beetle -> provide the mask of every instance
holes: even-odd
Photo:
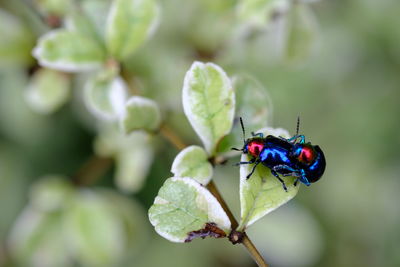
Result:
[[[245,179],[249,179],[254,172],[256,168],[260,163],[270,169],[272,174],[282,183],[283,188],[287,193],[287,188],[285,182],[279,175],[296,177],[294,184],[295,187],[299,181],[308,186],[321,178],[325,170],[326,163],[324,154],[318,145],[313,145],[309,142],[305,143],[305,135],[298,135],[300,119],[298,117],[296,133],[293,137],[288,139],[271,135],[265,136],[261,133],[257,133],[251,132],[252,137],[245,140],[245,130],[242,119],[240,116],[240,121],[243,133],[244,145],[242,149],[232,148],[234,150],[240,151],[251,156],[250,161],[240,161],[234,165],[255,164]]]

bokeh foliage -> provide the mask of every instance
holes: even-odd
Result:
[[[123,63],[116,67],[108,58],[107,48],[114,46],[107,42],[104,11],[103,5],[111,3],[105,0],[77,1],[95,26],[86,28],[87,23],[79,17],[65,27],[63,19],[72,7],[55,0],[40,1],[2,0],[0,6],[0,206],[0,266],[26,266],[26,259],[33,259],[29,266],[49,266],[56,261],[58,266],[112,266],[252,266],[252,262],[243,250],[222,240],[206,240],[185,245],[172,244],[159,237],[150,226],[145,213],[166,178],[171,176],[170,168],[178,150],[160,137],[140,134],[141,142],[127,138],[108,125],[99,125],[84,98],[88,80],[96,74],[78,71],[74,74],[57,73],[53,75],[69,79],[68,94],[61,94],[61,98],[44,103],[51,114],[38,113],[27,97],[40,67],[31,53],[39,38],[54,28],[76,27],[89,42],[103,43],[94,51],[97,65],[108,64],[101,78],[106,82],[121,78],[133,95],[141,95],[155,101],[160,107],[163,120],[188,144],[201,144],[183,113],[181,94],[185,72],[195,60],[216,62],[230,75],[250,75],[266,92],[274,108],[266,125],[294,130],[297,116],[301,116],[300,132],[324,149],[328,164],[323,179],[309,188],[302,188],[294,201],[264,218],[249,231],[259,249],[271,264],[278,266],[399,266],[400,216],[398,211],[399,167],[399,89],[400,37],[398,29],[400,3],[396,0],[310,1],[260,1],[261,7],[246,6],[246,0],[221,0],[159,1],[158,25],[140,46],[122,45],[127,52],[111,53]],[[81,167],[94,154],[115,159],[115,166],[100,180],[88,188],[79,189],[69,183]],[[228,165],[215,169],[215,181],[239,218],[239,170]],[[31,243],[24,241],[17,252],[13,249],[13,229],[25,229],[32,227],[25,235]],[[42,177],[54,174],[68,185],[49,183],[45,186]],[[53,191],[57,197],[67,197],[66,205],[57,206]],[[256,117],[251,111],[243,111],[247,122]],[[240,127],[235,123],[233,131],[240,141]],[[40,230],[33,229],[40,219],[46,222]],[[300,9],[288,8],[292,2],[298,3]],[[267,112],[272,112],[272,105],[266,100]],[[47,188],[41,197],[40,186]],[[254,124],[255,130],[260,127],[255,119]],[[115,243],[112,249],[102,250]]]

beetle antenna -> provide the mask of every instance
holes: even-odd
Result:
[[[296,135],[297,136],[299,132],[300,118],[300,116],[298,116],[297,120]]]
[[[243,122],[242,117],[240,117],[240,121],[243,135],[243,139],[244,143],[246,143],[245,138],[246,134],[245,136],[245,130]]]

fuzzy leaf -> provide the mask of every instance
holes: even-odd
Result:
[[[297,3],[293,6],[290,11],[288,15],[287,36],[286,55],[286,60],[290,62],[299,62],[303,60],[309,56],[314,50],[316,46],[316,42],[318,31],[317,24],[314,13],[310,7],[304,4]]]
[[[195,62],[186,74],[183,89],[183,105],[186,116],[199,137],[200,137],[209,155],[214,155],[217,146],[221,139],[230,132],[232,126],[235,106],[235,95],[230,80],[224,71],[218,66],[212,63],[207,63]]]
[[[105,53],[101,45],[96,41],[79,33],[65,30],[64,28],[60,30],[54,30],[49,32],[41,37],[33,51],[33,55],[39,62],[43,66],[64,71],[77,72],[91,70],[98,68],[102,65],[105,59]]]
[[[70,82],[69,77],[62,73],[53,70],[47,69],[41,69],[35,73],[31,80],[25,93],[25,98],[30,107],[37,112],[46,114],[51,113],[55,111],[59,108],[68,100],[69,96],[70,87]]]
[[[124,108],[127,96],[127,89],[125,83],[119,76],[115,77],[108,75],[104,75],[104,73],[101,73],[96,76],[88,80],[84,88],[85,92],[84,97],[85,103],[89,110],[100,119],[109,120],[114,120],[120,117],[124,112]]]
[[[241,221],[238,230],[242,231],[243,230],[265,215],[287,202],[295,196],[300,188],[299,183],[295,188],[294,183],[295,178],[291,177],[283,177],[288,190],[287,193],[283,188],[281,182],[272,175],[270,169],[261,165],[258,166],[252,176],[248,179],[245,178],[251,171],[253,167],[253,164],[240,165],[240,191],[241,213]],[[280,129],[265,128],[258,131],[267,135],[281,136],[289,139],[289,135],[286,130]],[[243,154],[240,161],[247,161],[250,159],[247,154]]]
[[[96,138],[94,146],[97,154],[103,157],[111,157],[115,159],[116,163],[115,175],[114,177],[116,185],[123,191],[131,193],[139,191],[142,187],[151,165],[153,161],[154,153],[154,149],[151,142],[151,136],[144,132],[138,131],[128,135],[123,134],[117,127],[108,127],[100,130],[100,135]]]
[[[66,250],[61,227],[63,218],[60,213],[42,212],[28,205],[17,218],[10,232],[8,243],[8,247],[12,256],[20,264],[17,266],[48,267],[58,266],[61,267],[66,267],[71,266],[70,252]]]
[[[233,147],[241,146],[243,143],[243,137],[241,127],[239,121],[239,117],[243,118],[244,125],[247,133],[251,132],[271,124],[272,104],[266,89],[263,85],[253,78],[247,75],[238,75],[233,78],[233,86],[235,90],[236,100],[236,106],[235,123],[234,128],[230,134],[223,139],[219,148],[219,152],[228,152],[224,155],[226,156],[238,155],[230,149]]]
[[[190,178],[182,178],[174,177],[167,180],[161,188],[153,204],[149,210],[149,218],[157,233],[169,240],[175,242],[190,242],[195,236],[203,237],[207,236],[222,237],[226,235],[230,230],[230,222],[228,216],[214,196],[205,188],[196,181]]]
[[[237,14],[240,20],[249,24],[256,26],[261,27],[267,24],[270,20],[275,10],[285,8],[289,5],[287,0],[240,0],[237,7]]]
[[[176,157],[172,165],[171,170],[175,177],[190,177],[194,179],[203,185],[206,185],[211,179],[213,173],[213,169],[211,165],[208,160],[208,156],[206,152],[203,148],[196,146],[190,146],[181,151]]]
[[[108,18],[106,32],[106,42],[110,53],[115,57],[121,61],[131,54],[141,45],[142,45],[155,28],[159,15],[159,10],[155,0],[114,0]]]
[[[71,202],[65,213],[63,233],[67,239],[66,241],[71,251],[83,266],[112,266],[121,257],[124,248],[125,236],[120,219],[115,213],[116,207],[112,207],[108,201],[99,194],[88,190],[80,192]]]
[[[159,126],[161,122],[161,116],[159,108],[156,102],[150,99],[142,97],[137,96],[133,96],[127,101],[126,105],[126,109],[124,114],[121,119],[121,124],[123,129],[126,134],[130,133],[135,130],[139,130],[142,129],[151,131],[156,130]]]
[[[0,9],[0,67],[6,67],[8,68],[13,65],[19,65],[26,66],[32,63],[33,59],[30,53],[33,46],[34,46],[35,38],[32,32],[27,26],[20,22],[18,18],[8,13],[2,9]]]

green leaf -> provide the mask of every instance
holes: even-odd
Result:
[[[100,130],[100,134],[96,139],[94,144],[96,153],[97,154],[104,157],[113,157],[116,161],[115,182],[119,189],[126,192],[138,192],[142,187],[151,165],[153,161],[154,153],[154,149],[152,144],[150,135],[142,131],[138,131],[128,135],[123,134],[116,126],[115,128],[106,128]]]
[[[194,234],[198,233],[207,228],[207,225],[215,225],[218,230],[210,233],[210,235],[215,234],[215,237],[222,237],[229,233],[231,224],[228,217],[215,197],[209,191],[196,181],[190,178],[182,178],[174,177],[167,180],[161,188],[153,204],[149,210],[149,218],[151,223],[155,228],[158,234],[171,241],[176,242],[188,242],[192,240]]]
[[[89,79],[85,85],[84,92],[84,100],[87,107],[94,115],[100,119],[105,120],[115,120],[119,118],[124,112],[124,108],[127,96],[127,87],[124,81],[119,76],[115,77],[113,75],[109,75],[106,73],[102,72],[97,75]]]
[[[35,37],[26,25],[20,22],[17,18],[1,9],[0,10],[0,67],[6,67],[8,68],[13,65],[21,65],[26,66],[31,63],[32,63],[33,59],[30,53],[35,41]]]
[[[8,247],[12,256],[20,265],[17,266],[37,266],[50,267],[54,266],[67,267],[71,266],[70,254],[68,250],[66,250],[63,240],[62,227],[62,217],[60,213],[54,212],[42,212],[29,205],[28,205],[18,217],[11,230],[8,242]]]
[[[42,178],[32,186],[30,194],[30,200],[33,206],[37,209],[43,211],[54,211],[59,209],[63,207],[68,199],[72,196],[74,191],[71,184],[69,183],[67,178],[60,175],[47,175]]]
[[[212,166],[209,162],[207,153],[204,149],[198,146],[189,146],[183,150],[176,156],[171,168],[171,172],[173,173],[175,177],[189,177],[194,179],[203,185],[207,185],[212,178],[213,170]]]
[[[33,51],[33,55],[39,62],[43,66],[64,71],[77,72],[91,70],[98,68],[105,62],[105,53],[101,45],[96,41],[79,33],[65,30],[64,28],[60,30],[54,30],[49,32],[41,37]]]
[[[212,63],[208,63],[194,62],[190,69],[186,74],[183,89],[183,103],[184,111],[190,123],[202,141],[209,155],[214,155],[217,146],[221,139],[230,132],[232,126],[235,106],[235,95],[230,80],[224,71],[218,66]]]
[[[248,179],[246,177],[251,171],[253,167],[253,164],[244,164],[240,166],[240,191],[241,213],[241,222],[237,230],[242,231],[265,215],[292,199],[297,193],[300,186],[293,186],[295,177],[285,177],[283,178],[287,187],[288,193],[284,190],[280,181],[272,175],[270,169],[259,164],[252,176]],[[258,131],[266,135],[282,136],[289,139],[289,135],[287,131],[283,129],[264,128]],[[249,161],[250,159],[247,154],[243,154],[240,161]]]
[[[236,100],[236,115],[235,113],[236,121],[234,128],[230,134],[224,138],[219,147],[219,152],[226,152],[225,156],[238,155],[230,149],[233,147],[242,146],[243,142],[243,137],[241,128],[238,117],[242,117],[247,134],[248,133],[267,126],[271,124],[272,112],[272,103],[265,87],[255,79],[253,77],[246,75],[238,75],[233,77],[233,86],[235,90]]]
[[[124,59],[135,51],[138,47],[144,43],[144,42],[154,30],[159,16],[159,10],[155,0],[114,0],[109,15],[106,28],[106,43],[110,53],[115,57],[120,60]]]
[[[156,102],[150,99],[142,97],[137,96],[133,96],[127,101],[126,105],[126,109],[124,114],[121,119],[121,123],[124,133],[128,134],[136,130],[145,129],[143,130],[153,131],[157,129],[160,125],[161,121],[161,116],[159,108]]]
[[[126,238],[120,219],[113,211],[118,207],[112,207],[107,200],[96,192],[86,190],[82,190],[73,200],[65,211],[65,216],[63,228],[63,232],[65,236],[69,249],[83,266],[111,266],[117,262],[123,255],[124,245]]]
[[[35,73],[31,79],[31,80],[25,93],[25,98],[30,107],[34,110],[40,113],[47,114],[51,113],[55,111],[61,107],[68,99],[70,94],[70,80],[68,76],[62,73],[53,70],[47,69],[41,69]]]
[[[288,15],[286,49],[286,60],[290,62],[299,62],[303,60],[313,53],[316,47],[316,43],[318,31],[317,22],[314,13],[310,7],[304,4],[297,3],[293,5]]]
[[[244,22],[256,26],[261,27],[266,25],[271,19],[274,12],[278,9],[285,9],[288,5],[288,0],[240,0],[237,6],[237,14],[239,19]]]

